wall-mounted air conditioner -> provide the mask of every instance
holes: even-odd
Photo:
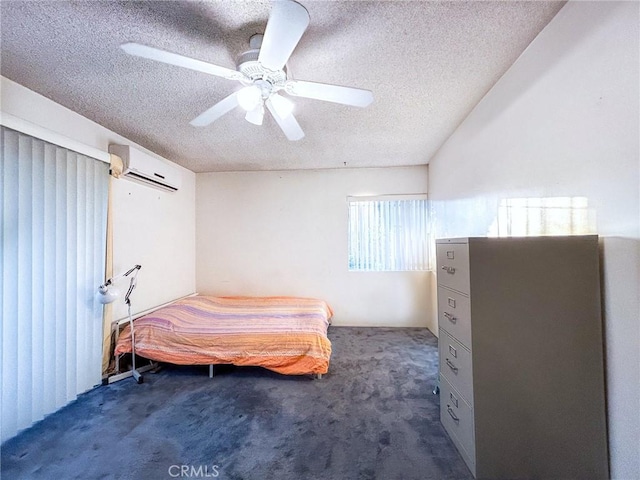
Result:
[[[109,146],[109,153],[116,155],[122,159],[124,168],[123,173],[124,178],[167,191],[175,192],[179,189],[181,181],[181,172],[170,165],[128,145],[119,145],[113,144]]]

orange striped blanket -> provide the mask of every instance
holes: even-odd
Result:
[[[327,336],[328,325],[333,312],[327,303],[318,299],[287,297],[225,297],[195,296],[186,298],[134,320],[134,330],[136,354],[155,361],[187,365],[210,364],[232,364],[240,366],[259,366],[284,374],[327,374],[331,352],[331,344]],[[119,336],[114,355],[131,352],[131,332],[128,324]]]

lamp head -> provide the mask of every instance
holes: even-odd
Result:
[[[112,284],[107,283],[100,286],[98,290],[97,297],[99,303],[104,304],[108,304],[114,302],[120,295],[120,291]]]
[[[130,305],[129,298],[136,285],[136,277],[138,272],[141,268],[141,265],[135,265],[133,268],[122,274],[112,277],[99,287],[96,296],[100,304],[108,304],[114,302],[120,295],[120,291],[115,286],[113,282],[124,277],[132,276],[131,277],[130,285],[124,299],[126,304]]]

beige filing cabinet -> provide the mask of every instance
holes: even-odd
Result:
[[[608,479],[603,347],[600,298],[598,236],[585,236],[508,238],[466,238],[437,240],[437,263],[441,422],[476,478],[524,479]]]

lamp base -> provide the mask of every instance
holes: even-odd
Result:
[[[140,374],[148,371],[157,369],[158,365],[155,363],[151,363],[148,365],[146,365],[135,370],[131,370],[121,373],[104,378],[101,385],[106,385],[111,384],[116,382],[133,376],[138,384],[143,383],[143,378]]]

